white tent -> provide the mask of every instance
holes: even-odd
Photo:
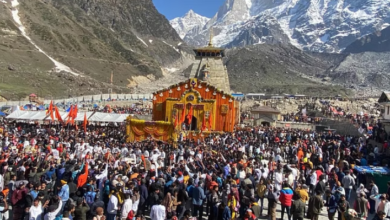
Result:
[[[110,98],[113,100],[117,100],[118,98],[118,94],[110,94]]]
[[[95,113],[93,112],[78,112],[77,117],[76,116],[75,121],[84,121],[84,117],[85,113],[86,113],[87,117],[88,120],[91,116],[92,115]]]
[[[110,114],[108,115],[103,119],[108,121],[109,119],[109,122],[124,122],[128,116],[128,114]]]
[[[104,122],[103,118],[105,117],[105,113],[98,112],[94,112],[96,113],[92,115],[88,120],[92,122]]]
[[[100,94],[98,95],[93,95],[93,101],[101,101],[101,95]]]
[[[109,94],[102,94],[102,100],[107,100],[111,97],[110,96]]]
[[[63,112],[59,111],[59,113],[63,121],[66,121],[66,117],[67,117],[69,113],[67,112]],[[59,121],[55,114],[55,112],[53,112],[54,121]],[[51,120],[51,119],[50,115],[48,115],[43,119],[46,120]]]
[[[11,113],[11,114],[6,117],[6,118],[11,119],[17,119],[24,114],[26,114],[29,112],[27,111],[23,111],[18,108],[16,110]]]
[[[138,99],[138,94],[132,94],[131,97],[131,99],[136,100]]]
[[[125,94],[125,99],[127,100],[131,100],[132,98],[132,94]]]
[[[39,115],[39,111],[26,111],[26,113],[21,115],[16,119],[21,120],[31,120],[31,118],[33,118]]]
[[[125,94],[118,94],[118,100],[124,100],[125,98]]]
[[[92,101],[93,97],[94,96],[88,95],[90,96],[84,96],[83,99],[85,102],[89,102]]]
[[[128,115],[129,114],[117,114],[107,113],[95,112],[88,120],[88,121],[95,122],[124,122]]]
[[[25,111],[17,110],[6,117],[10,119],[23,120],[42,120],[47,117],[45,111]]]
[[[47,111],[37,111],[36,114],[32,115],[29,119],[30,120],[42,120],[47,117],[46,112]]]

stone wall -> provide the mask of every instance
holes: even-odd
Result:
[[[279,128],[286,128],[299,129],[303,129],[307,130],[308,129],[313,130],[315,129],[315,125],[310,123],[304,123],[288,122],[277,121],[276,123],[276,127]]]

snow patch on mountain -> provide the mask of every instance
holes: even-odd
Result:
[[[180,50],[178,49],[172,45],[166,42],[167,41],[162,41],[163,43],[169,46],[173,49],[178,53],[180,54]]]
[[[254,44],[259,42],[263,37],[270,38],[275,43],[290,43],[302,49],[320,52],[338,52],[342,50],[357,39],[373,32],[383,30],[390,22],[390,0],[226,0],[214,17],[202,26],[202,23],[197,22],[197,30],[193,31],[191,27],[185,23],[178,25],[178,21],[185,18],[176,18],[171,21],[172,26],[176,29],[179,34],[189,45],[200,46],[207,44],[211,30],[213,30],[214,36],[213,44],[217,46],[228,47],[240,46],[243,44]],[[286,35],[289,42],[283,42]],[[268,22],[270,18],[272,22]]]
[[[41,53],[43,54],[54,63],[56,73],[57,72],[59,72],[64,71],[76,76],[79,76],[79,74],[75,72],[69,67],[56,60],[50,56],[44,51],[27,35],[25,26],[22,23],[19,15],[19,11],[18,8],[19,4],[18,0],[13,0],[11,1],[12,9],[12,15],[13,19],[18,26],[18,28],[23,36]]]
[[[142,42],[146,47],[148,47],[148,43],[147,45],[146,42],[142,39],[140,37],[136,36],[138,40]]]

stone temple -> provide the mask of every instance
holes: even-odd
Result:
[[[210,37],[210,41],[208,46],[200,48],[194,49],[195,55],[195,60],[191,68],[190,75],[187,75],[187,77],[192,78],[196,78],[223,91],[224,92],[230,94],[230,87],[227,69],[226,70],[226,66],[224,66],[222,58],[224,57],[224,49],[212,46],[212,37]]]

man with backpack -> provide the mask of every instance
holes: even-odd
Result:
[[[96,192],[94,192],[91,186],[87,186],[87,190],[89,190],[85,193],[84,197],[89,207],[91,207],[94,202],[96,196]]]

